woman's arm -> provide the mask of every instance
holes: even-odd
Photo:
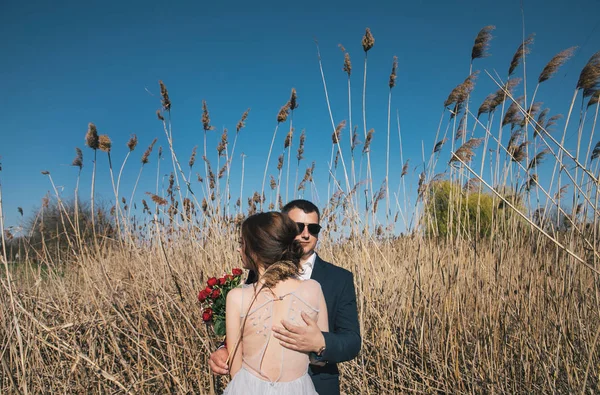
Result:
[[[242,366],[242,344],[240,340],[241,316],[242,288],[237,288],[232,290],[227,294],[226,305],[226,330],[227,348],[229,351],[230,370],[229,371],[232,379]]]

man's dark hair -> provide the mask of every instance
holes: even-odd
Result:
[[[282,208],[281,212],[286,215],[293,209],[298,209],[302,210],[305,214],[309,214],[315,212],[316,212],[318,217],[318,221],[320,222],[320,213],[318,207],[310,201],[302,199],[296,199],[298,200],[293,200],[289,202]]]

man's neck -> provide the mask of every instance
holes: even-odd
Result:
[[[306,263],[315,253],[314,251],[309,254],[301,258],[300,263],[302,265]]]

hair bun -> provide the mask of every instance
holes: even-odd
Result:
[[[300,261],[303,255],[304,255],[304,251],[302,246],[298,240],[293,240],[293,242],[289,245],[287,249],[284,253],[282,259],[291,261],[299,266],[300,265]]]

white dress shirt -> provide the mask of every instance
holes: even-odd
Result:
[[[313,252],[313,253],[306,261],[301,264],[302,268],[302,272],[300,275],[300,279],[302,280],[306,280],[311,278],[312,273],[314,266],[316,258],[316,253]]]

